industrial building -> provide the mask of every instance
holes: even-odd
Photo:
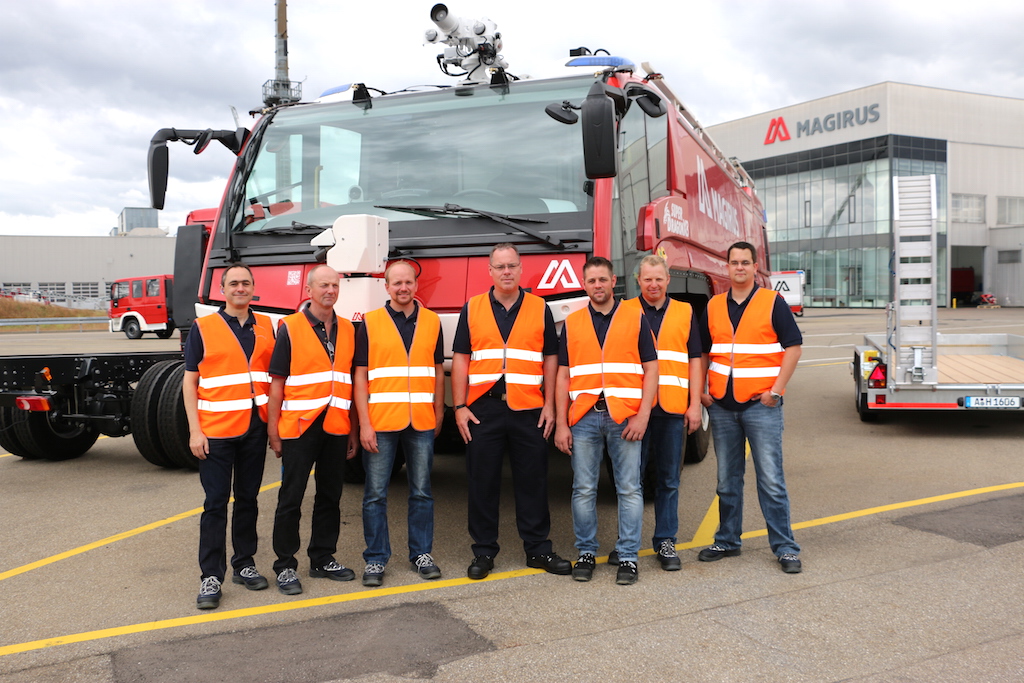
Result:
[[[1021,259],[1024,236],[1024,100],[889,82],[885,82],[709,127],[708,132],[722,149],[737,157],[754,180],[766,212],[773,270],[803,269],[807,274],[806,307],[882,307],[891,299],[890,262],[893,229],[891,188],[893,176],[935,174],[937,190],[938,306],[976,302],[983,293],[992,294],[1001,306],[1024,306],[1024,282]]]

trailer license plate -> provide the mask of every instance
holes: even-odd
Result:
[[[965,397],[964,406],[967,408],[985,408],[1008,409],[1019,409],[1021,406],[1021,398],[1017,396],[983,396],[973,397],[969,396]]]

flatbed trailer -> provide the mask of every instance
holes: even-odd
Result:
[[[882,413],[905,411],[994,410],[1020,411],[1024,402],[1024,336],[1008,334],[944,334],[937,331],[935,236],[935,176],[894,177],[895,241],[892,270],[894,299],[887,307],[886,334],[866,335],[863,344],[855,347],[851,369],[855,383],[855,404],[861,419],[867,422]]]

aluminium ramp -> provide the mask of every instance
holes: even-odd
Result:
[[[894,379],[897,384],[938,384],[937,354],[936,209],[936,183],[934,175],[922,176],[899,176],[893,178],[894,216],[894,292],[892,341],[896,357]]]

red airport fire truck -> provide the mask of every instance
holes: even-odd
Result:
[[[108,310],[110,332],[122,332],[130,339],[140,339],[145,332],[152,332],[162,339],[170,338],[175,328],[172,315],[173,301],[173,276],[169,275],[124,278],[111,283]]]
[[[419,301],[442,316],[448,355],[460,309],[470,297],[490,287],[486,261],[494,243],[514,242],[522,255],[523,287],[546,298],[557,323],[588,302],[581,284],[583,262],[591,255],[605,256],[615,264],[620,298],[638,295],[634,273],[645,254],[660,253],[670,265],[670,295],[703,310],[712,295],[727,289],[726,248],[740,239],[754,244],[762,255],[758,283],[770,286],[764,212],[744,169],[720,150],[658,73],[602,51],[572,50],[570,63],[580,75],[548,79],[516,79],[501,56],[500,35],[491,21],[462,21],[437,4],[427,41],[447,45],[437,60],[446,73],[462,68],[458,84],[386,94],[361,83],[329,90],[316,101],[265,108],[251,130],[161,130],[153,137],[148,158],[152,206],[162,209],[166,190],[169,141],[184,141],[200,152],[215,139],[237,156],[222,201],[210,225],[186,225],[178,231],[174,278],[178,303],[173,320],[184,336],[196,316],[214,312],[224,301],[217,284],[225,265],[241,259],[253,268],[259,298],[252,306],[277,317],[303,307],[306,273],[323,261],[343,274],[337,312],[355,321],[386,301],[381,274],[389,259],[408,259],[419,267]],[[47,359],[24,362],[17,383],[5,379],[0,396],[1,446],[26,457],[50,457],[44,446],[61,436],[64,458],[82,454],[99,434],[133,434],[143,457],[161,466],[192,466],[180,389],[184,369],[180,354],[125,357],[112,354],[107,359],[78,358],[60,379],[39,374]],[[700,461],[708,449],[708,420],[686,444],[687,461]],[[180,298],[195,291],[194,311]],[[77,380],[88,366],[89,387]]]

